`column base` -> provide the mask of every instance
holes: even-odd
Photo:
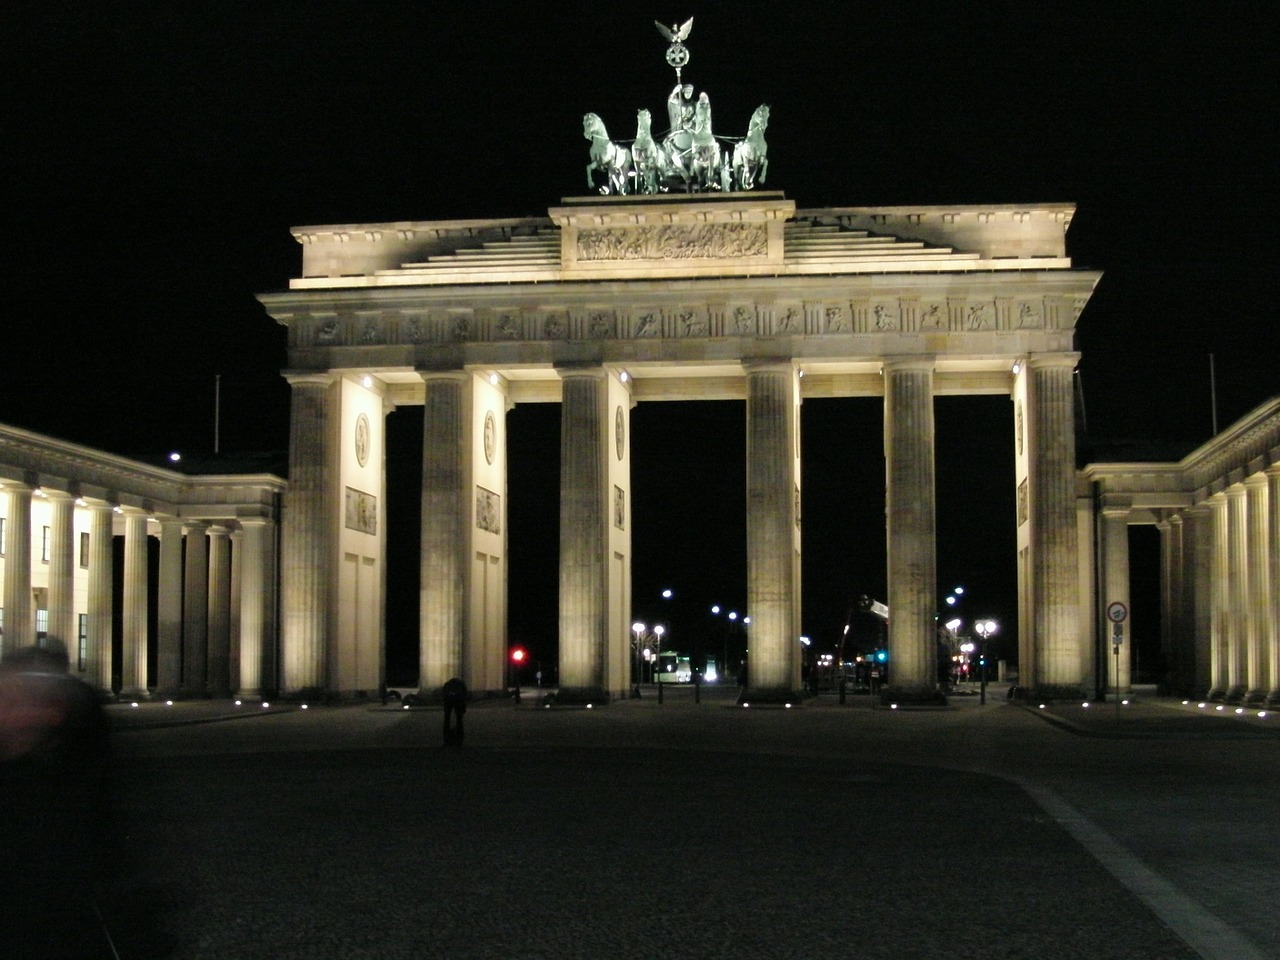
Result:
[[[1260,689],[1248,690],[1244,702],[1249,705],[1263,704],[1267,701],[1268,692]]]
[[[1236,685],[1227,690],[1225,697],[1225,702],[1230,703],[1240,703],[1244,702],[1246,692],[1244,685]]]
[[[1269,706],[1274,706],[1280,704],[1280,688],[1270,691],[1265,700],[1265,704]]]
[[[1211,688],[1206,694],[1204,699],[1211,702],[1223,702],[1226,698],[1226,691],[1221,688]]]
[[[795,689],[787,687],[749,687],[742,690],[737,701],[739,705],[764,706],[795,706],[801,703],[809,697],[808,693],[802,689]]]
[[[892,684],[885,687],[878,693],[879,701],[882,705],[896,704],[914,706],[945,706],[948,701],[941,689],[935,685],[921,683]]]
[[[595,706],[608,704],[610,700],[609,694],[601,687],[572,687],[560,686],[553,699],[554,705],[581,706],[591,705]]]
[[[122,688],[118,695],[119,699],[130,700],[150,700],[153,696],[150,690],[146,688]]]

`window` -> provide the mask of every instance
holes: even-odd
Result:
[[[89,566],[89,542],[90,534],[87,532],[81,532],[79,536],[79,566],[86,570]]]
[[[44,646],[43,641],[47,638],[49,626],[49,613],[48,609],[36,609],[36,634],[38,646]]]
[[[41,531],[41,562],[48,563],[50,559],[50,526],[42,526]]]
[[[78,615],[78,645],[77,668],[81,673],[86,669],[87,663],[88,639],[88,614],[82,613]],[[87,537],[87,533],[83,535]]]

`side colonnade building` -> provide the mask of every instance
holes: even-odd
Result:
[[[347,694],[379,685],[385,572],[385,413],[404,405],[424,407],[420,581],[420,690],[428,696],[454,675],[480,693],[503,688],[507,592],[507,410],[518,403],[553,402],[561,405],[559,597],[560,697],[568,701],[624,696],[628,686],[632,537],[629,411],[640,401],[738,399],[746,406],[748,602],[752,625],[747,697],[755,701],[792,699],[800,689],[800,404],[808,397],[876,396],[883,399],[890,646],[895,697],[935,697],[936,542],[933,405],[936,395],[1003,394],[1014,403],[1017,558],[1021,682],[1039,695],[1079,695],[1094,669],[1078,520],[1073,387],[1075,325],[1101,274],[1073,268],[1064,244],[1074,208],[1068,204],[798,209],[779,192],[570,198],[541,218],[306,226],[292,230],[303,251],[302,274],[284,291],[259,296],[270,315],[287,328],[292,420],[281,560],[281,688],[286,695]]]
[[[1091,464],[1081,470],[1082,536],[1092,525],[1097,557],[1082,557],[1082,563],[1090,572],[1099,652],[1108,646],[1104,604],[1129,601],[1128,525],[1156,525],[1160,535],[1161,648],[1164,661],[1164,687],[1168,693],[1240,703],[1280,703],[1280,401],[1279,397],[1261,405],[1178,462],[1118,462]],[[1098,668],[1109,690],[1131,688],[1130,657],[1124,656],[1109,658]]]
[[[0,652],[56,641],[66,646],[72,674],[101,689],[129,697],[255,696],[277,687],[277,595],[278,519],[285,482],[272,474],[189,475],[0,424],[0,582]],[[116,540],[123,540],[123,564],[117,558]]]

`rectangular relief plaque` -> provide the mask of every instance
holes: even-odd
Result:
[[[370,535],[377,535],[377,509],[376,498],[372,495],[347,486],[345,490],[345,524],[346,528]]]
[[[476,526],[484,531],[496,534],[501,533],[501,499],[498,494],[477,485],[476,490]]]

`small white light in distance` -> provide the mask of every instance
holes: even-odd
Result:
[[[492,385],[497,385],[499,379],[497,373],[491,373],[489,377],[489,383]]]
[[[1122,705],[1129,705],[1130,701],[1128,699],[1124,699],[1123,701],[1122,699]]]
[[[626,383],[629,379],[629,375],[626,371],[620,372],[620,382]]]
[[[1182,705],[1189,705],[1189,701],[1187,700],[1183,700],[1182,703]]]
[[[238,706],[237,707],[242,705],[242,701],[238,699],[234,701],[234,705]]]
[[[1259,711],[1257,715],[1260,718],[1264,718],[1268,715],[1266,711]]]
[[[1046,705],[1042,703],[1040,704],[1039,705],[1039,709],[1045,709],[1046,707]]]
[[[1244,709],[1242,708],[1237,708],[1235,711],[1236,714],[1239,715],[1244,713]]]
[[[362,376],[362,384],[366,389],[371,388],[372,384],[372,378],[368,375]]]
[[[409,704],[404,704],[402,708],[404,710],[409,710],[410,708]]]
[[[269,708],[270,704],[268,702],[264,702],[261,704],[262,708]]]
[[[1202,709],[1206,707],[1208,705],[1204,702],[1201,702],[1197,704],[1198,708]]]
[[[742,705],[744,709],[749,707],[749,703],[745,702]]]
[[[131,705],[132,708],[137,708],[139,707],[139,703],[137,702],[132,702]]]
[[[891,709],[894,710],[898,709],[898,704],[894,703],[892,704],[891,705]]]
[[[166,700],[166,706],[172,706],[174,701],[170,700]]]
[[[790,709],[792,706],[792,704],[788,702],[786,703],[785,704],[785,708]]]
[[[589,709],[593,709],[593,704],[589,703],[587,704],[586,705],[586,709],[591,710]]]
[[[308,709],[308,705],[305,703],[301,704],[301,705],[300,709],[304,710]]]
[[[172,462],[177,462],[181,460],[181,454],[176,451],[169,453],[169,460]]]
[[[1087,709],[1090,705],[1089,702],[1082,702],[1082,707]]]
[[[1218,711],[1220,711],[1224,710],[1224,706],[1222,705],[1217,705],[1215,709]]]

